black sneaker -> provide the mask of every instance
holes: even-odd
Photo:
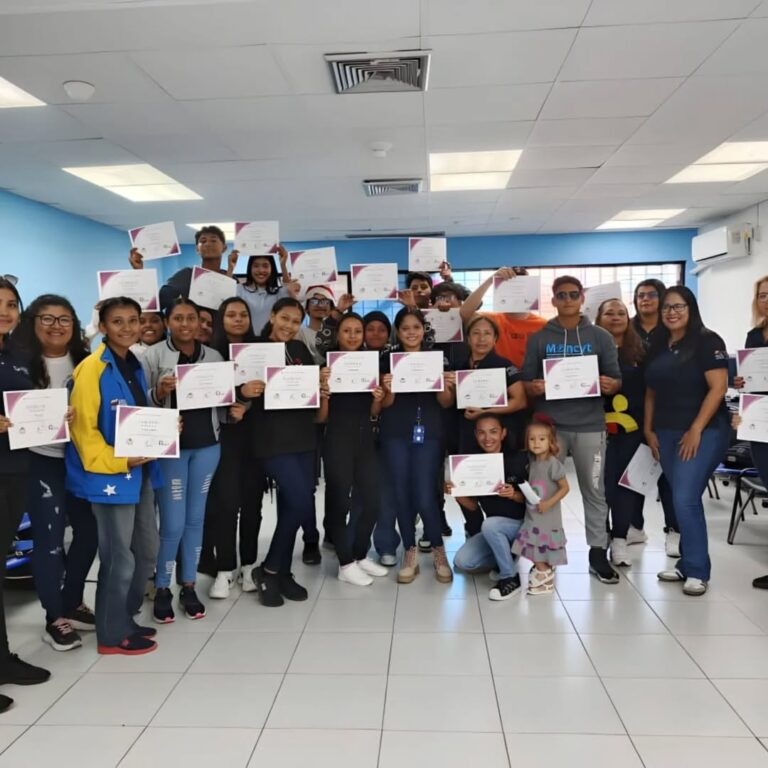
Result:
[[[51,674],[48,670],[35,666],[23,661],[15,654],[9,654],[4,661],[0,662],[0,684],[33,685],[45,682],[49,679]]]
[[[308,594],[307,590],[296,582],[292,573],[278,575],[278,579],[280,594],[285,598],[292,601],[304,601],[308,599]]]
[[[73,629],[83,631],[95,631],[96,627],[95,614],[87,605],[82,604],[77,608],[65,617]]]
[[[317,543],[305,543],[302,558],[303,563],[310,565],[317,565],[321,563],[321,554],[320,549]]]
[[[443,521],[441,525],[441,533],[443,537],[451,537],[453,533],[451,526],[446,522],[448,521]]]
[[[761,589],[768,589],[768,575],[760,577],[753,580],[752,585],[754,588]]]
[[[82,646],[82,640],[69,621],[65,619],[60,619],[55,622],[46,623],[45,632],[42,636],[42,640],[48,644],[56,651],[67,651]]]
[[[257,585],[259,600],[264,607],[279,607],[285,603],[281,594],[278,574],[267,573],[261,565],[253,569],[253,578]]]
[[[204,605],[200,601],[196,594],[194,587],[182,587],[179,596],[179,603],[183,608],[187,618],[194,620],[203,618],[206,614],[206,610]]]
[[[495,601],[502,601],[510,598],[516,591],[520,589],[521,585],[520,577],[516,574],[515,576],[499,580],[493,588],[489,592],[489,599]]]
[[[417,541],[417,545],[420,552],[425,553],[430,553],[432,550],[432,545],[431,541],[425,538],[421,538]]]
[[[147,638],[136,635],[132,635],[115,646],[108,646],[99,644],[97,647],[97,653],[101,655],[131,655],[129,656],[141,655],[155,651],[158,647],[157,643]]]
[[[607,584],[614,584],[619,582],[619,575],[613,568],[608,561],[606,550],[598,547],[591,547],[589,554],[589,572],[594,575],[601,582]]]
[[[13,703],[13,699],[7,696],[0,694],[0,713],[5,712]]]
[[[158,623],[163,624],[171,623],[175,621],[175,616],[172,605],[173,596],[169,588],[157,588],[155,596],[153,610],[153,620]]]
[[[134,621],[131,624],[131,637],[136,636],[151,639],[157,635],[157,629],[153,627],[148,627],[142,626]]]

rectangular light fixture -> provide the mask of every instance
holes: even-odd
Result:
[[[130,164],[126,165],[92,166],[62,168],[62,170],[84,180],[135,202],[198,200],[202,197],[163,172],[148,164]]]
[[[670,178],[664,183],[701,183],[734,182],[742,181],[768,168],[768,163],[722,163],[720,164],[692,164]]]
[[[665,220],[681,214],[687,209],[639,209],[635,210],[624,210],[612,217],[612,220],[621,221],[627,221],[654,220],[652,219]]]
[[[730,163],[763,163],[768,162],[768,141],[744,141],[740,142],[725,142],[696,161],[694,165]]]
[[[0,108],[18,108],[46,106],[45,102],[40,100],[1,77],[0,78]]]
[[[430,174],[484,173],[489,172],[512,171],[518,163],[522,150],[502,150],[494,151],[458,152],[452,153],[430,153],[429,159],[430,163]]]
[[[637,229],[652,228],[663,222],[663,219],[628,220],[619,220],[611,219],[596,227],[597,230],[618,230]]]
[[[512,172],[489,172],[487,173],[456,173],[431,175],[430,180],[430,192],[451,191],[469,191],[506,189]]]
[[[233,241],[235,234],[235,222],[209,222],[207,223],[188,223],[186,226],[195,231],[197,231],[206,226],[215,226],[219,228],[224,232],[225,236],[228,241]]]

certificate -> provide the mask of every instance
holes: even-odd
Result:
[[[743,440],[768,443],[768,396],[752,394],[740,394],[739,412],[743,420],[737,430],[737,439]]]
[[[138,249],[145,260],[153,260],[182,254],[174,222],[170,221],[129,229],[129,235],[132,247]]]
[[[358,351],[354,352],[330,351],[327,355],[327,362],[330,370],[329,381],[329,388],[332,393],[369,392],[377,388],[379,384],[379,353],[375,351]]]
[[[654,459],[651,449],[645,444],[640,444],[619,480],[619,485],[644,496],[656,495],[658,480],[662,473],[662,469],[660,463]]]
[[[132,270],[108,271],[97,271],[99,301],[114,297],[126,296],[138,302],[143,311],[158,312],[160,307],[158,291],[157,270],[153,269],[148,269]]]
[[[176,366],[177,388],[177,405],[179,410],[187,410],[225,406],[235,403],[234,362],[225,362],[186,364]]]
[[[522,313],[539,310],[541,282],[539,276],[517,276],[512,279],[505,279],[498,277],[493,278],[493,310],[497,312],[516,313]]]
[[[68,425],[66,421],[66,413],[68,406],[68,393],[66,388],[47,389],[3,392],[3,397],[6,417],[14,424],[8,430],[10,449],[14,450],[57,443],[67,443],[70,438]]]
[[[398,293],[398,268],[396,263],[384,263],[380,264],[351,264],[352,294],[356,299],[365,301],[374,300],[388,300],[397,299]]]
[[[275,366],[281,366],[286,364],[285,349],[285,343],[279,342],[256,342],[252,343],[235,343],[229,345],[229,352],[230,360],[234,362],[236,387],[250,381],[265,381],[265,369],[266,365]]]
[[[290,365],[280,367],[266,366],[266,384],[264,394],[264,406],[266,410],[314,408],[319,408],[319,366]]]
[[[579,356],[545,359],[543,363],[543,368],[545,384],[545,399],[550,400],[593,397],[600,397],[600,391],[598,360],[596,355]]]
[[[334,298],[334,302],[338,304],[340,297],[349,293],[349,289],[348,285],[347,276],[342,274],[340,278],[330,283],[327,283],[326,286],[331,292]]]
[[[505,483],[504,462],[504,457],[502,453],[455,455],[448,456],[449,468],[449,478],[453,485],[452,496],[472,496],[497,495]]]
[[[445,238],[409,238],[409,258],[408,262],[410,271],[431,272],[438,271],[441,264],[447,260],[447,242]]]
[[[587,288],[585,291],[585,299],[582,309],[582,313],[589,318],[593,323],[596,318],[598,310],[601,304],[608,299],[615,299],[622,300],[622,289],[619,281]]]
[[[256,222],[235,222],[235,229],[234,248],[244,255],[250,256],[257,255],[270,255],[278,253],[279,247],[279,221],[258,221]]]
[[[223,274],[198,267],[193,267],[189,296],[192,301],[201,306],[217,310],[224,300],[236,296],[237,281]]]
[[[430,352],[390,352],[390,365],[392,376],[392,393],[405,393],[439,391],[444,391],[444,377],[443,373],[444,357],[442,352],[428,351]]]
[[[300,251],[290,252],[289,257],[291,277],[299,282],[305,291],[311,286],[323,285],[335,282],[337,278],[337,269],[335,247],[324,247]]]
[[[179,410],[173,409],[118,405],[117,409],[114,451],[115,456],[129,458],[134,457],[179,458]]]
[[[457,399],[456,404],[456,409],[477,408],[504,407],[508,405],[506,368],[488,368],[484,369],[461,370],[456,372]]]
[[[737,375],[744,379],[744,392],[768,392],[768,347],[750,349],[738,350],[736,354],[737,370]]]
[[[435,343],[460,342],[464,339],[462,319],[459,308],[453,308],[443,312],[439,309],[426,310],[424,314],[435,334]]]

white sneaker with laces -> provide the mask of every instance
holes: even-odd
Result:
[[[643,544],[647,542],[648,538],[646,533],[642,529],[638,529],[630,525],[627,535],[626,540],[627,545]]]
[[[379,577],[387,576],[389,572],[387,568],[375,562],[369,558],[367,558],[356,561],[358,568],[370,576]]]
[[[685,578],[681,572],[677,569],[670,569],[658,572],[657,576],[658,580],[666,582],[678,582],[685,581]]]
[[[255,564],[241,566],[239,582],[240,580],[242,592],[252,592],[257,591],[258,588],[252,577],[252,572],[255,567]]]
[[[396,554],[384,554],[380,556],[380,565],[390,568],[398,564],[398,560]]]
[[[347,565],[339,567],[338,576],[338,580],[356,586],[369,586],[373,583],[374,579],[364,571],[360,567],[355,561]]]
[[[668,557],[676,558],[680,557],[680,533],[670,530],[666,533],[665,542],[665,550]]]
[[[209,597],[213,599],[225,599],[229,597],[230,591],[233,581],[231,572],[227,571],[228,572],[218,572],[216,577],[209,590]]]
[[[631,566],[631,561],[628,552],[626,539],[618,538],[612,539],[610,547],[611,551],[611,560],[614,566]]]
[[[683,588],[683,593],[690,596],[701,596],[705,594],[708,588],[707,582],[697,578],[688,577],[685,581]]]

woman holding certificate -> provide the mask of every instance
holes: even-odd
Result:
[[[277,523],[268,552],[262,564],[253,571],[261,604],[274,608],[283,605],[285,599],[302,602],[308,598],[307,590],[294,580],[291,565],[296,533],[301,526],[314,526],[315,465],[317,444],[316,423],[326,420],[328,400],[320,391],[319,372],[307,347],[295,338],[304,319],[304,310],[300,302],[292,298],[283,298],[276,301],[259,341],[284,344],[285,365],[281,367],[266,366],[265,381],[257,380],[246,382],[240,389],[242,396],[253,400],[249,418],[254,456],[263,460],[267,474],[277,482]],[[292,374],[291,366],[313,366],[306,377],[297,374],[293,379],[285,380],[284,374]],[[273,386],[282,375],[284,386]]]
[[[46,614],[46,625],[43,640],[56,651],[66,651],[83,645],[77,630],[95,630],[95,615],[83,602],[85,580],[97,552],[97,529],[90,503],[65,492],[64,442],[30,448],[30,475],[28,512],[31,520],[34,545],[33,563],[35,587]],[[31,375],[36,386],[41,389],[65,389],[71,381],[74,368],[89,355],[75,310],[66,298],[54,295],[44,295],[37,298],[25,311],[12,343],[22,351],[29,362]],[[72,540],[65,558],[64,539],[67,520],[72,528]]]
[[[250,311],[254,332],[259,335],[269,319],[271,310],[279,299],[292,296],[297,284],[293,281],[287,285],[280,283],[274,257],[267,255],[255,255],[248,259],[245,282],[237,285],[237,296],[246,302]],[[280,257],[283,275],[287,277],[286,266],[288,255],[286,250],[281,245],[280,250]]]
[[[673,286],[666,291],[661,308],[662,331],[651,344],[646,370],[645,437],[655,457],[659,460],[672,488],[674,506],[681,533],[681,557],[676,568],[660,572],[657,577],[663,581],[684,582],[683,593],[698,597],[707,591],[711,568],[702,496],[710,477],[726,450],[729,432],[729,420],[724,398],[727,389],[728,355],[723,340],[704,326],[695,297],[685,286]]]
[[[99,326],[104,338],[103,343],[77,366],[73,375],[74,384],[70,401],[76,415],[71,428],[72,441],[66,448],[67,489],[77,497],[91,502],[98,530],[99,571],[95,605],[98,652],[102,654],[138,655],[154,651],[157,646],[152,639],[157,630],[139,626],[133,618],[142,606],[146,583],[155,568],[157,552],[157,530],[155,518],[154,490],[163,484],[157,463],[147,458],[120,458],[115,456],[116,404],[147,407],[146,382],[140,363],[129,350],[139,337],[140,305],[132,299],[120,297],[105,300],[99,308]]]
[[[431,542],[436,579],[443,583],[449,583],[453,576],[443,545],[439,509],[435,487],[443,456],[443,422],[441,409],[453,406],[455,399],[455,374],[446,371],[447,361],[439,352],[422,353],[426,322],[420,310],[407,306],[398,312],[394,323],[399,343],[392,353],[381,357],[382,383],[386,391],[381,422],[380,445],[387,476],[384,481],[391,484],[397,511],[398,522],[405,552],[398,578],[399,583],[411,583],[419,573],[415,532],[415,516],[420,515],[424,525],[424,538]],[[409,357],[413,352],[439,357],[432,359]],[[396,368],[393,372],[393,358]]]
[[[175,621],[170,586],[178,551],[181,546],[181,586],[179,602],[188,619],[199,619],[205,617],[205,608],[195,592],[197,564],[202,545],[204,515],[210,485],[220,457],[219,432],[225,414],[222,408],[204,407],[184,410],[179,459],[167,458],[159,464],[165,482],[158,495],[160,518],[160,540],[155,579],[154,620],[159,623],[169,623]],[[177,393],[177,366],[224,362],[222,356],[215,350],[200,343],[196,338],[199,328],[198,307],[190,300],[178,296],[165,312],[168,338],[148,350],[141,360],[147,381],[150,400],[155,407],[183,408],[185,403]]]

